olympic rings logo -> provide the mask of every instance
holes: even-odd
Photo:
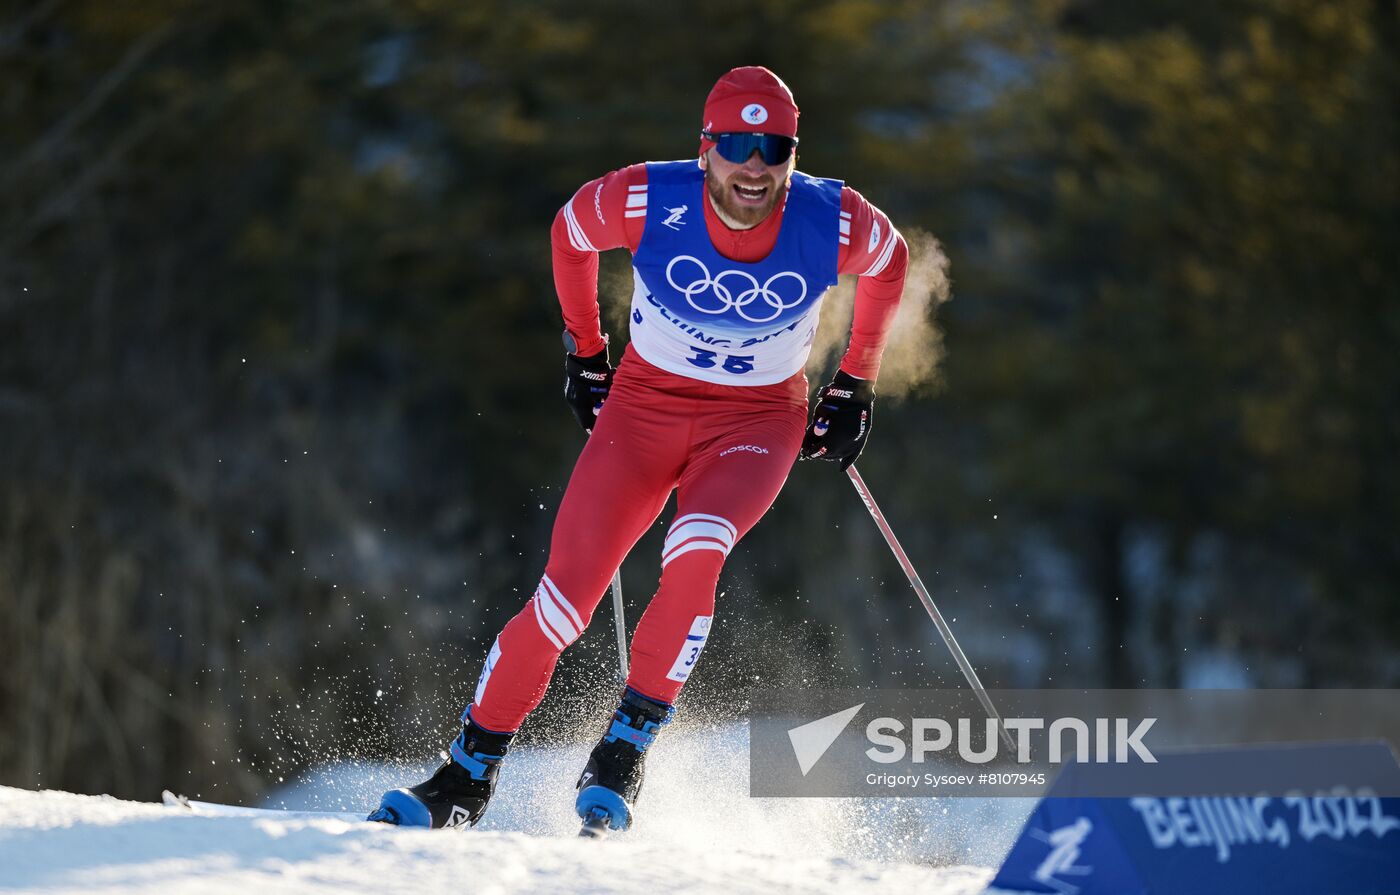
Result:
[[[698,312],[714,315],[722,314],[732,309],[744,320],[754,323],[767,323],[775,321],[785,310],[801,305],[808,293],[807,283],[800,274],[790,271],[781,271],[771,276],[761,285],[753,275],[741,270],[725,270],[712,277],[706,265],[691,255],[678,255],[669,262],[665,270],[668,283],[685,297],[689,305]],[[693,263],[698,269],[698,274],[688,285],[682,286],[673,276],[674,267],[683,261]],[[787,301],[773,288],[775,283],[785,278],[793,278],[801,289],[795,300]],[[764,303],[754,311],[767,316],[752,316],[747,309],[760,299]],[[735,293],[734,288],[745,283],[747,287]],[[724,283],[728,278],[730,285]]]

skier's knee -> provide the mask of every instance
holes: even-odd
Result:
[[[541,580],[530,602],[535,619],[542,633],[560,652],[576,640],[587,626],[591,612],[580,613],[573,603],[562,592],[546,574]]]
[[[661,590],[669,592],[679,588],[687,591],[706,590],[712,592],[717,584],[725,559],[724,555],[717,551],[696,551],[677,558],[669,563],[663,564],[661,575]]]
[[[697,559],[701,564],[712,566],[716,574],[738,539],[738,530],[729,520],[713,514],[689,513],[680,516],[674,520],[667,534],[662,553],[663,574],[675,562],[686,561],[687,566],[695,567]]]

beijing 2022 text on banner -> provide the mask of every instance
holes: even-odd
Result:
[[[1032,812],[992,882],[989,893],[1049,893],[1067,895],[1393,895],[1400,892],[1400,800],[1344,785],[1279,797],[1263,795],[1087,798],[1071,795],[1110,766],[1088,763],[1065,766]],[[1260,763],[1282,777],[1318,779],[1329,774],[1354,781],[1360,767],[1380,792],[1400,789],[1400,766],[1388,744],[1373,742],[1335,744],[1241,745],[1217,749],[1164,752],[1160,760],[1179,779],[1224,777],[1237,773],[1242,764]]]

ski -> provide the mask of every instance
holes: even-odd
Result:
[[[203,817],[246,817],[282,820],[335,820],[354,823],[381,823],[377,821],[370,821],[363,815],[344,812],[245,807],[192,799],[165,789],[162,793],[162,803],[168,807],[179,809],[192,815]],[[612,825],[612,817],[601,809],[594,809],[584,821],[579,833],[579,838],[601,839],[620,831]]]
[[[165,789],[162,793],[162,803],[167,806],[185,810],[194,815],[210,817],[251,817],[288,820],[335,820],[360,823],[368,822],[365,815],[343,812],[256,808],[193,800]]]
[[[579,838],[598,839],[603,839],[613,832],[610,815],[596,808],[583,821],[579,834]]]

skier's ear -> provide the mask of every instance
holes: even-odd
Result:
[[[699,154],[699,166],[702,171],[708,171],[708,151]]]

